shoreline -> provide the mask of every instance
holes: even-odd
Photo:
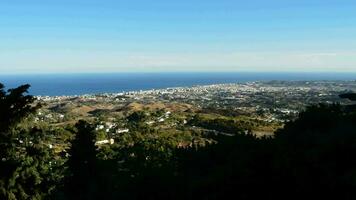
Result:
[[[237,87],[238,86],[244,86],[260,84],[267,84],[278,83],[283,84],[287,83],[292,84],[308,84],[310,83],[315,84],[319,83],[323,84],[332,83],[345,83],[356,82],[356,78],[355,80],[286,80],[288,81],[282,80],[256,81],[251,81],[235,83],[227,83],[215,84],[199,85],[187,86],[175,87],[157,88],[148,89],[134,90],[115,92],[90,93],[86,94],[68,95],[53,95],[55,96],[47,95],[32,95],[38,99],[49,98],[76,98],[80,97],[84,98],[85,97],[87,98],[99,96],[103,97],[104,96],[108,97],[128,95],[140,95],[158,93],[167,93],[168,91],[172,92],[180,90],[190,90],[200,88],[208,88],[210,89],[214,87],[217,89],[224,87],[233,86]],[[294,86],[283,86],[286,87],[296,87]]]

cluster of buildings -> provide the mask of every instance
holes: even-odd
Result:
[[[229,84],[219,84],[202,86],[155,89],[143,91],[134,91],[109,94],[73,96],[47,97],[38,97],[39,100],[56,102],[73,101],[71,100],[86,102],[101,102],[117,104],[127,104],[133,102],[145,103],[156,102],[171,102],[186,103],[194,106],[197,108],[212,108],[241,111],[248,113],[254,112],[257,113],[264,113],[272,119],[278,119],[287,115],[295,115],[307,105],[321,103],[328,103],[344,101],[338,98],[339,94],[349,91],[356,91],[356,81],[277,81],[261,82],[257,82],[253,82]],[[158,120],[164,120],[164,117]]]

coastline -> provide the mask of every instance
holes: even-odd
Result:
[[[356,73],[281,73],[254,73],[250,72],[238,73],[228,73],[223,72],[219,73],[128,73],[98,74],[58,74],[36,75],[14,75],[8,76],[4,75],[0,75],[1,82],[8,88],[13,88],[23,84],[31,84],[30,94],[36,96],[73,96],[114,93],[133,91],[139,91],[152,90],[181,87],[189,87],[209,85],[220,84],[243,83],[254,81],[317,81],[324,80],[328,81],[335,80],[356,80]]]

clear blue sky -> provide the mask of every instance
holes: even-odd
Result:
[[[329,71],[356,72],[356,0],[204,0],[32,0],[0,0],[0,73],[102,72],[129,72],[186,71]]]

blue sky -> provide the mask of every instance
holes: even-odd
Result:
[[[356,0],[350,0],[191,0],[33,0],[0,0],[0,73],[112,72],[148,72],[171,71],[325,71],[356,72]]]

